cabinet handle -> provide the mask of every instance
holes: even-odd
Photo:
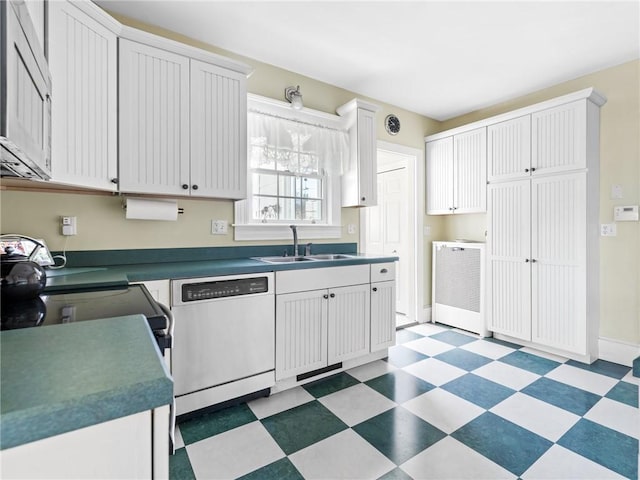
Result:
[[[329,296],[331,297],[329,298],[335,298],[335,293],[331,293]]]
[[[182,187],[182,189],[186,190],[190,187],[186,184],[183,184]]]
[[[388,273],[388,269],[386,268],[382,268],[379,272],[383,274]]]
[[[195,183],[192,187],[193,190],[198,190],[198,185],[196,184]]]
[[[373,292],[377,292],[377,287],[373,287],[372,290]]]
[[[328,299],[330,297],[326,294],[324,294],[323,297],[324,299]]]
[[[111,183],[116,184],[118,184],[118,178],[113,178],[109,181],[111,181]]]

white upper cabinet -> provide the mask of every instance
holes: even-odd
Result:
[[[452,207],[454,202],[453,185],[454,166],[453,155],[453,136],[426,143],[426,192],[427,214],[447,214],[452,213]]]
[[[52,88],[52,182],[113,191],[117,191],[117,34],[118,24],[100,9],[89,2],[79,4],[63,1],[49,2],[49,63],[53,79]]]
[[[159,193],[171,195],[188,195],[191,189],[189,165],[189,58],[157,48],[120,38],[119,64],[120,68],[119,122],[120,132],[120,192]]]
[[[355,99],[337,109],[338,115],[345,117],[348,126],[350,139],[350,159],[342,177],[342,207],[359,206],[375,206],[377,202],[377,144],[376,113],[379,107],[359,99]]]
[[[427,214],[473,213],[486,211],[486,128],[483,127],[459,134],[431,141],[426,142],[426,162]]]
[[[238,199],[246,198],[247,174],[247,158],[246,137],[247,121],[246,88],[246,75],[238,73],[196,60],[191,60],[191,113],[191,195]]]
[[[157,37],[149,35],[146,43],[120,38],[120,191],[127,192],[194,196],[203,197],[241,199],[246,195],[246,72],[240,72],[192,58],[181,51],[169,51],[164,44],[156,47]]]
[[[532,149],[531,169],[534,174],[554,173],[585,168],[587,156],[587,116],[588,102],[581,100],[551,108],[532,114],[531,128],[532,132]]]
[[[487,131],[487,146],[488,182],[529,177],[531,168],[531,115],[523,116],[488,126]]]

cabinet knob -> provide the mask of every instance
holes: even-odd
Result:
[[[182,189],[186,190],[190,187],[186,184],[183,184],[182,187]]]
[[[379,272],[383,274],[388,273],[388,269],[386,268],[382,268]]]
[[[525,258],[525,263],[529,263],[530,260],[527,258],[526,260]]]
[[[532,264],[533,263],[536,263],[538,261],[535,259],[531,259]]]
[[[111,183],[116,184],[118,183],[118,178],[113,178],[109,181],[111,181]]]
[[[377,287],[373,287],[372,290],[373,292],[377,292]]]
[[[527,173],[529,172],[529,168],[525,168],[524,172],[525,170],[525,173]]]
[[[335,298],[335,293],[331,293],[329,296],[331,297],[329,298]]]
[[[364,201],[362,202],[366,201],[366,197],[362,196],[364,197],[361,197],[361,201]]]
[[[535,172],[536,170],[535,166],[534,168],[533,166],[531,169],[531,172]]]
[[[195,183],[192,187],[193,190],[198,190],[198,185],[196,184]]]
[[[326,294],[324,294],[323,297],[324,299],[328,299],[330,297]]]

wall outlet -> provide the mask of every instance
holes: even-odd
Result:
[[[348,224],[347,228],[348,234],[355,234],[356,232],[356,228],[355,224]]]
[[[73,216],[61,216],[62,235],[66,236],[77,235],[77,217]]]
[[[425,228],[424,229],[423,233],[425,237],[430,237],[431,235],[431,226],[427,225],[423,227]]]
[[[227,234],[228,230],[228,222],[225,220],[212,220],[211,223],[211,234],[216,235],[223,235]]]
[[[617,227],[615,223],[611,224],[601,224],[601,236],[604,236],[613,237],[617,236]]]
[[[622,186],[618,184],[615,184],[611,186],[611,199],[622,199],[623,197],[623,191]]]

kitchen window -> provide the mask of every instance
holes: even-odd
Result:
[[[235,203],[235,240],[270,239],[287,239],[292,235],[288,225],[295,224],[299,226],[302,238],[340,238],[342,234],[340,224],[340,176],[349,154],[349,139],[340,117],[308,109],[293,111],[288,104],[249,94],[247,135],[248,139],[248,195],[246,199]]]

